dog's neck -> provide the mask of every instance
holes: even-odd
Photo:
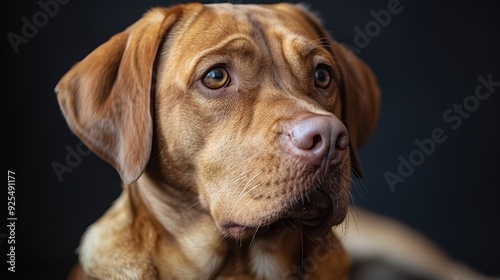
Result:
[[[124,186],[134,210],[148,212],[158,233],[156,249],[155,253],[160,261],[158,268],[160,275],[186,275],[190,278],[202,279],[207,276],[222,275],[232,276],[253,275],[258,279],[281,279],[283,275],[302,278],[305,273],[312,274],[319,271],[322,263],[329,263],[333,261],[335,266],[348,267],[348,259],[344,252],[341,248],[332,248],[332,242],[338,242],[333,235],[320,240],[312,240],[303,234],[300,228],[295,228],[269,235],[255,237],[251,240],[239,242],[225,238],[221,234],[208,212],[198,204],[195,197],[158,180],[157,176],[145,172],[134,185]],[[169,267],[168,271],[161,271],[161,267]],[[173,273],[172,267],[179,271]],[[331,247],[328,251],[322,248]]]

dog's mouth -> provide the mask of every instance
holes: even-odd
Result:
[[[215,215],[217,225],[223,235],[229,238],[241,241],[249,238],[270,236],[277,233],[299,230],[311,237],[325,237],[332,228],[342,222],[347,214],[349,191],[349,160],[333,166],[308,166],[299,161],[286,162],[284,172],[268,172],[267,177],[259,178],[257,174],[249,179],[255,187],[248,187],[249,191],[244,192],[236,202],[227,202],[228,207]],[[244,200],[248,196],[248,200]]]
[[[345,215],[344,211],[337,209],[330,195],[323,191],[315,191],[313,194],[303,195],[288,208],[284,210],[258,225],[245,225],[234,222],[228,222],[221,225],[221,229],[226,236],[238,240],[243,240],[251,238],[267,236],[284,231],[292,231],[299,228],[311,237],[321,237],[326,236],[333,226],[339,224],[343,219]]]

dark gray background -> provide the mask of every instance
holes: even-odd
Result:
[[[498,112],[500,87],[486,100],[455,130],[443,120],[443,113],[474,93],[480,75],[486,77],[491,73],[494,81],[500,81],[499,62],[499,17],[493,1],[446,1],[400,0],[403,10],[392,18],[359,54],[375,71],[382,89],[382,107],[379,125],[375,135],[360,152],[366,178],[354,191],[358,205],[403,221],[419,230],[441,246],[454,257],[486,273],[500,274],[498,260],[500,228],[498,214],[500,213],[498,171],[500,161]],[[16,211],[18,219],[16,229],[16,276],[31,274],[27,279],[63,279],[76,259],[74,251],[84,230],[106,210],[120,192],[120,182],[117,173],[106,163],[94,155],[84,156],[79,164],[59,182],[51,165],[55,161],[65,164],[68,148],[76,149],[79,140],[69,131],[60,111],[53,90],[60,77],[75,63],[108,38],[134,22],[151,6],[171,5],[175,1],[90,1],[74,0],[59,6],[59,11],[25,44],[19,45],[19,52],[15,53],[8,39],[8,31],[20,35],[24,17],[31,19],[35,13],[42,10],[37,1],[9,1],[7,28],[4,38],[4,53],[7,57],[4,111],[7,116],[3,132],[6,168],[16,172]],[[355,46],[355,27],[363,28],[374,18],[369,12],[387,9],[388,0],[355,1],[306,2],[321,15],[328,30],[340,42]],[[397,184],[395,192],[391,191],[383,175],[385,171],[397,172],[399,154],[405,158],[416,149],[415,139],[429,138],[434,128],[442,128],[448,137],[404,182]],[[1,256],[6,256],[6,239],[1,239]],[[264,4],[270,1],[253,1]]]

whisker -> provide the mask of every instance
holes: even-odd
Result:
[[[150,160],[153,160],[158,158],[162,155],[161,154],[159,151],[157,154],[153,156],[152,154]]]
[[[201,203],[199,200],[198,202],[196,202],[190,206],[185,209],[185,210],[181,212],[181,215],[183,215],[187,212]]]
[[[238,180],[234,182],[233,189],[229,195],[227,196],[231,198],[234,197],[235,191],[236,193],[239,189],[238,185],[239,187],[244,181],[244,180],[250,172],[254,171],[253,170],[249,170],[240,175]],[[230,204],[228,203],[226,204],[225,205],[224,210],[227,211],[227,210],[230,206]]]
[[[260,227],[261,226],[257,226],[255,230],[254,231],[252,238],[249,244],[248,249],[250,249],[253,243],[253,241],[254,241],[258,231]]]
[[[279,254],[285,245],[286,241],[286,239],[284,235],[285,233],[285,231],[280,230],[278,231],[282,240],[282,242],[281,242],[277,252],[278,256]],[[281,221],[278,225],[278,227],[282,224]],[[285,226],[286,228],[286,225]]]
[[[260,173],[255,174],[246,184],[236,202],[234,203],[229,215],[233,212],[235,208],[241,200],[242,199],[249,193],[253,190],[261,185],[262,184],[257,184],[249,189],[249,190],[245,192],[245,190],[251,186],[252,185],[250,185],[253,180],[262,174],[264,173],[262,172],[258,172]]]
[[[218,191],[215,195],[213,199],[213,201],[217,200],[222,193],[224,193],[224,191],[231,187],[239,181],[242,181],[247,174],[251,172],[251,170],[247,170],[249,171],[244,172],[238,176],[234,178],[225,186]],[[181,215],[183,215],[187,212],[201,203],[200,201],[199,201],[188,207],[183,211],[182,210]]]
[[[248,204],[252,202],[252,198],[253,199],[259,195],[257,193],[256,195],[252,196],[250,200],[246,203],[242,209],[247,209],[245,208],[249,205]],[[253,190],[258,187],[262,185],[260,184],[258,184],[256,185],[249,190],[244,196],[245,196]],[[234,206],[233,207],[234,209]]]
[[[214,198],[214,200],[218,198],[226,189],[232,186],[237,185],[242,181],[243,181],[248,173],[252,172],[252,170],[249,170],[244,172],[238,176],[234,178],[224,187],[220,189],[217,193]]]
[[[304,271],[304,243],[303,230],[300,231],[301,247],[301,270]]]

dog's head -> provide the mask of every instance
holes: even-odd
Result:
[[[97,154],[114,166],[125,183],[134,182],[154,163],[160,166],[161,180],[172,188],[182,189],[196,198],[225,235],[240,239],[262,230],[289,223],[320,232],[341,222],[346,215],[352,170],[360,174],[356,151],[373,132],[378,116],[379,90],[372,72],[363,62],[330,37],[314,16],[302,7],[288,4],[266,5],[191,4],[151,10],[138,21],[100,46],[70,70],[56,86],[57,96],[64,115],[72,131]]]

